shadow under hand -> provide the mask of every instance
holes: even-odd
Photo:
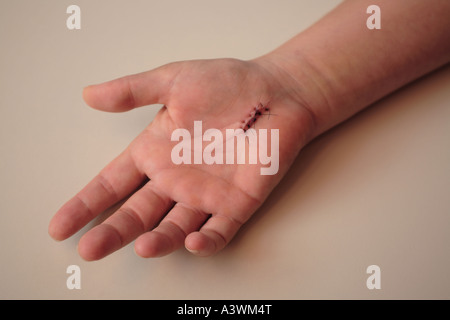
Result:
[[[405,86],[383,98],[347,120],[326,132],[312,141],[302,149],[285,176],[275,188],[263,204],[255,213],[249,221],[244,225],[224,251],[233,250],[243,245],[243,239],[255,232],[266,231],[280,219],[290,219],[294,215],[305,215],[316,209],[311,207],[316,202],[333,201],[324,197],[336,189],[341,195],[351,191],[351,183],[360,180],[353,171],[359,172],[355,166],[360,166],[378,170],[396,159],[396,154],[400,153],[405,139],[400,139],[403,135],[408,134],[414,137],[414,130],[409,126],[415,122],[422,123],[429,117],[431,112],[440,112],[439,105],[430,111],[429,101],[447,86],[450,73],[450,64],[449,64]],[[391,148],[380,148],[379,145],[388,144],[382,139],[398,140],[398,143],[391,143]],[[376,154],[380,149],[387,152],[383,154]],[[369,170],[365,175],[371,175]],[[342,178],[350,178],[350,181]]]

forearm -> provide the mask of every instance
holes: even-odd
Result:
[[[353,1],[349,0],[344,2],[314,25],[269,54],[259,59],[278,66],[294,89],[293,94],[301,98],[301,102],[310,111],[313,125],[312,138],[341,122],[377,100],[413,80],[449,62],[450,58],[450,0],[387,0],[367,1],[363,0]],[[371,30],[366,27],[366,20],[371,15],[365,12],[370,4],[377,4],[381,10],[381,29]]]

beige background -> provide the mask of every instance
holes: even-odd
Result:
[[[443,68],[390,96],[316,140],[303,150],[289,173],[264,205],[223,252],[211,258],[197,258],[182,250],[163,258],[147,260],[136,256],[131,245],[99,262],[83,262],[75,248],[82,233],[58,244],[47,235],[48,223],[55,211],[127,145],[154,117],[159,106],[146,107],[123,114],[107,114],[87,108],[81,98],[82,86],[145,70],[173,61],[198,58],[231,57],[249,59],[271,50],[311,24],[337,4],[335,0],[203,1],[109,1],[1,1],[0,6],[0,281],[0,299],[348,299],[450,299],[450,195],[450,67]],[[71,31],[66,28],[66,8],[71,4],[80,5],[82,14],[82,30]],[[373,263],[381,267],[381,290],[368,290],[366,268]],[[81,290],[68,290],[66,269],[71,263],[81,267]]]

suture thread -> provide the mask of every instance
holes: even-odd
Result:
[[[257,120],[261,115],[266,115],[270,116],[270,109],[269,110],[268,106],[263,106],[263,104],[259,102],[258,106],[256,106],[253,111],[249,113],[249,117],[247,119],[243,120],[242,119],[242,123],[241,127],[244,131],[245,132],[253,126]],[[265,112],[269,112],[269,113],[263,113]]]

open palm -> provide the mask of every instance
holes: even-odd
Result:
[[[122,78],[98,85],[87,87],[84,92],[84,98],[91,107],[109,112],[120,112],[148,104],[165,104],[155,118],[127,149],[102,170],[92,181],[58,211],[50,223],[49,232],[54,239],[62,240],[71,236],[99,214],[122,199],[130,196],[119,209],[102,223],[85,233],[79,242],[79,253],[85,260],[97,260],[119,249],[136,239],[135,250],[138,255],[148,257],[162,256],[176,250],[184,244],[189,251],[201,256],[208,256],[222,249],[263,202],[288,169],[300,149],[307,142],[311,117],[306,108],[292,92],[280,73],[272,66],[254,61],[247,62],[231,59],[218,59],[180,62],[172,63],[150,71]],[[203,131],[212,128],[218,129],[225,134],[226,129],[252,128],[259,129],[279,129],[279,147],[272,152],[279,152],[279,170],[273,175],[261,175],[261,164],[224,164],[174,164],[171,158],[171,151],[178,141],[170,141],[173,131],[180,128],[188,130],[194,139],[194,121],[201,121]],[[255,121],[255,109],[264,105]]]

